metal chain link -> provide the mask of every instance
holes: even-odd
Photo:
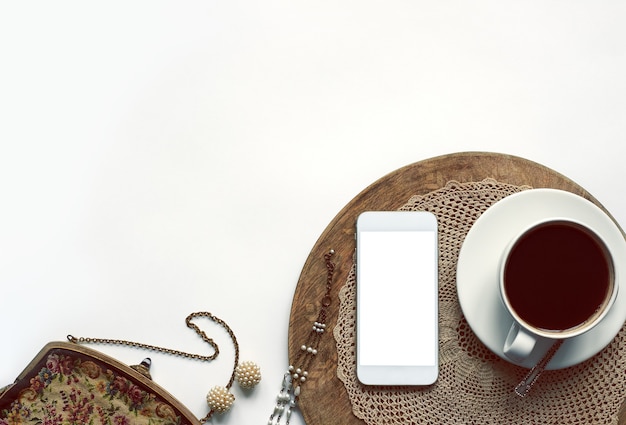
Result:
[[[71,342],[76,343],[118,345],[144,349],[201,361],[211,361],[216,359],[219,354],[219,348],[212,338],[209,338],[192,320],[197,317],[205,317],[210,319],[221,326],[224,327],[234,344],[237,357],[239,349],[237,340],[231,328],[221,319],[208,312],[197,312],[189,315],[185,320],[187,327],[192,329],[207,343],[213,348],[214,353],[210,355],[193,354],[174,349],[166,348],[127,340],[83,337],[75,337],[68,334],[67,339]]]
[[[79,344],[95,344],[118,345],[149,350],[151,351],[164,353],[191,359],[203,361],[210,361],[215,359],[219,355],[219,350],[216,344],[212,340],[207,341],[214,349],[214,354],[207,356],[188,353],[177,350],[124,340],[114,339],[95,338],[83,337],[75,337],[68,334],[67,339],[71,342]]]
[[[209,338],[204,331],[199,328],[192,320],[198,317],[206,317],[224,328],[231,338],[234,345],[235,352],[234,367],[226,388],[230,389],[234,382],[236,368],[239,362],[239,345],[235,335],[231,328],[221,319],[208,312],[197,312],[189,315],[185,321],[187,327],[193,330],[207,343],[213,348],[214,353],[208,356],[189,353],[173,349],[156,346],[127,340],[98,338],[66,336],[68,340],[73,343],[118,345],[149,350],[153,351],[201,361],[211,361],[217,358],[219,354],[219,348],[212,338]],[[214,411],[210,411],[208,415],[200,420],[201,423],[206,423],[211,417]]]

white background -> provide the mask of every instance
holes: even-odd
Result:
[[[287,335],[290,306],[299,272],[315,241],[339,210],[370,183],[402,166],[442,154],[463,151],[495,151],[526,157],[568,176],[596,196],[623,226],[626,222],[623,188],[626,123],[626,3],[619,1],[345,1],[152,1],[73,1],[0,3],[0,384],[10,383],[46,341],[63,339],[68,334],[124,338],[195,351],[205,347],[183,322],[191,311],[207,310],[228,321],[239,338],[242,358],[256,361],[263,369],[263,383],[249,395],[234,388],[238,400],[231,413],[215,419],[215,423],[266,423],[287,364]],[[227,382],[232,360],[226,335],[206,324],[205,328],[223,347],[219,361],[207,364],[153,355],[153,377],[199,415],[205,414],[204,397],[209,387]],[[101,349],[129,363],[138,363],[145,354],[132,350]]]

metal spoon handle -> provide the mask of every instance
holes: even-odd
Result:
[[[521,397],[525,397],[529,392],[531,388],[537,380],[540,375],[545,369],[547,365],[564,341],[560,339],[553,344],[544,356],[529,372],[526,376],[515,388],[515,393]]]

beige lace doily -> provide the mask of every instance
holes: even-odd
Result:
[[[355,415],[369,424],[616,424],[619,408],[626,394],[626,359],[619,358],[626,344],[624,327],[608,347],[592,358],[576,366],[543,374],[528,397],[522,399],[513,393],[514,387],[523,377],[528,370],[510,364],[488,350],[477,338],[464,319],[458,302],[456,290],[456,268],[458,255],[462,242],[473,223],[488,207],[506,196],[530,188],[509,185],[489,179],[480,182],[464,183],[450,182],[445,187],[423,196],[413,196],[400,210],[424,210],[432,212],[438,216],[440,236],[439,288],[440,330],[440,373],[437,383],[428,387],[401,388],[361,386],[356,377],[355,346],[355,271],[353,266],[339,295],[340,305],[339,317],[334,332],[338,353],[337,375],[345,386]]]

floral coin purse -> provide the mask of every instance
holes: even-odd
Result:
[[[230,389],[235,379],[243,388],[250,388],[260,381],[260,371],[253,362],[239,363],[239,347],[233,332],[222,320],[206,312],[192,314],[186,320],[187,326],[195,330],[199,336],[213,347],[214,353],[209,356],[190,354],[174,350],[119,340],[111,340],[67,337],[71,342],[52,342],[46,345],[17,378],[13,384],[0,389],[0,425],[36,424],[41,425],[72,424],[149,425],[198,425],[209,420],[215,412],[222,413],[228,410],[234,401]],[[235,346],[235,365],[229,382],[225,387],[217,386],[212,388],[207,395],[209,411],[206,417],[199,419],[171,394],[151,380],[149,372],[151,361],[148,357],[140,365],[128,366],[109,356],[84,346],[79,343],[93,343],[125,345],[205,361],[216,359],[220,349],[192,320],[197,317],[205,317],[222,326],[231,337]]]
[[[142,362],[142,366],[133,369],[110,357],[91,349],[66,342],[48,343],[15,381],[0,394],[0,425],[25,424],[112,424],[118,425],[143,424],[165,425],[174,424],[200,424],[199,420],[183,405],[165,390],[153,382],[149,377],[147,361]]]

